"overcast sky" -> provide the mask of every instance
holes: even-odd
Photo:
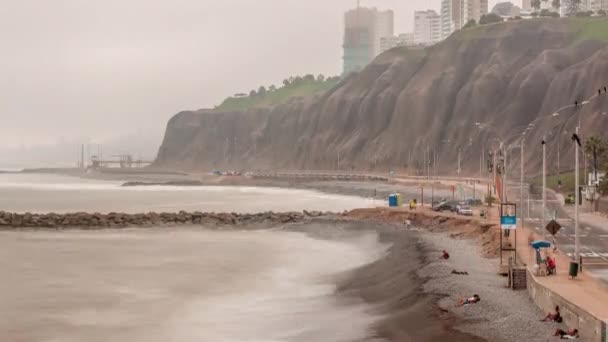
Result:
[[[161,136],[168,119],[179,110],[212,107],[228,95],[279,82],[287,76],[308,73],[334,75],[341,72],[341,49],[343,12],[356,4],[354,0],[8,0],[0,0],[0,147],[32,145],[87,138],[99,141],[139,131]],[[362,5],[394,9],[397,33],[411,31],[414,10],[432,8],[439,10],[440,0],[362,0]],[[497,2],[490,0],[490,6]]]

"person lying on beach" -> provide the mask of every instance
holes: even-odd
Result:
[[[449,253],[445,250],[443,250],[442,253],[441,259],[442,258],[446,260],[450,258],[450,257]]]
[[[548,313],[546,317],[544,319],[540,320],[544,322],[549,321],[554,321],[560,323],[562,322],[562,318],[560,314],[560,311],[559,306],[556,306],[555,309],[555,313]]]
[[[452,270],[451,274],[452,273],[453,274],[464,275],[468,275],[468,272],[464,271],[460,271]]]
[[[561,329],[557,329],[554,335],[555,336],[559,336],[561,340],[562,339],[576,339],[579,337],[578,330],[576,329],[568,330],[570,331],[565,331]]]
[[[474,297],[464,298],[460,299],[456,305],[457,306],[464,306],[466,305],[478,303],[480,300],[480,296],[476,294],[472,296]]]

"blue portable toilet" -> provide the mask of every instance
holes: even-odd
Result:
[[[398,195],[396,194],[390,194],[388,198],[388,201],[389,207],[397,207],[399,203],[398,199]]]

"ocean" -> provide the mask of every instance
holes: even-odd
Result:
[[[198,228],[138,229],[87,231],[18,231],[0,233],[0,332],[1,340],[30,342],[113,341],[157,341],[270,342],[361,341],[372,335],[371,326],[380,319],[366,303],[348,301],[335,294],[335,276],[376,260],[386,253],[387,246],[379,243],[377,233],[363,232],[340,239],[322,240],[302,233],[277,229],[253,231],[215,231]],[[121,188],[119,183],[54,176],[0,174],[0,210],[40,212],[97,211],[101,212],[118,211],[132,212],[189,210],[242,212],[300,210],[341,210],[370,205],[365,199],[327,195],[311,191],[259,188],[204,187],[198,188],[159,187],[141,188]]]
[[[356,208],[369,207],[373,204],[369,199],[320,193],[316,191],[273,188],[213,186],[197,187],[161,186],[129,187],[121,187],[122,181],[103,181],[56,175],[24,174],[0,174],[0,210],[18,212],[61,213],[78,211],[107,213],[114,212],[136,213],[154,211],[194,211],[254,213],[268,211],[300,211],[304,210],[341,211]]]

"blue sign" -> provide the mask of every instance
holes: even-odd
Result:
[[[501,221],[500,219],[502,229],[516,229],[517,224],[517,220],[515,216],[501,216]]]
[[[501,229],[508,230],[515,230],[517,227],[516,205],[508,203],[502,203],[500,210],[500,221]]]

